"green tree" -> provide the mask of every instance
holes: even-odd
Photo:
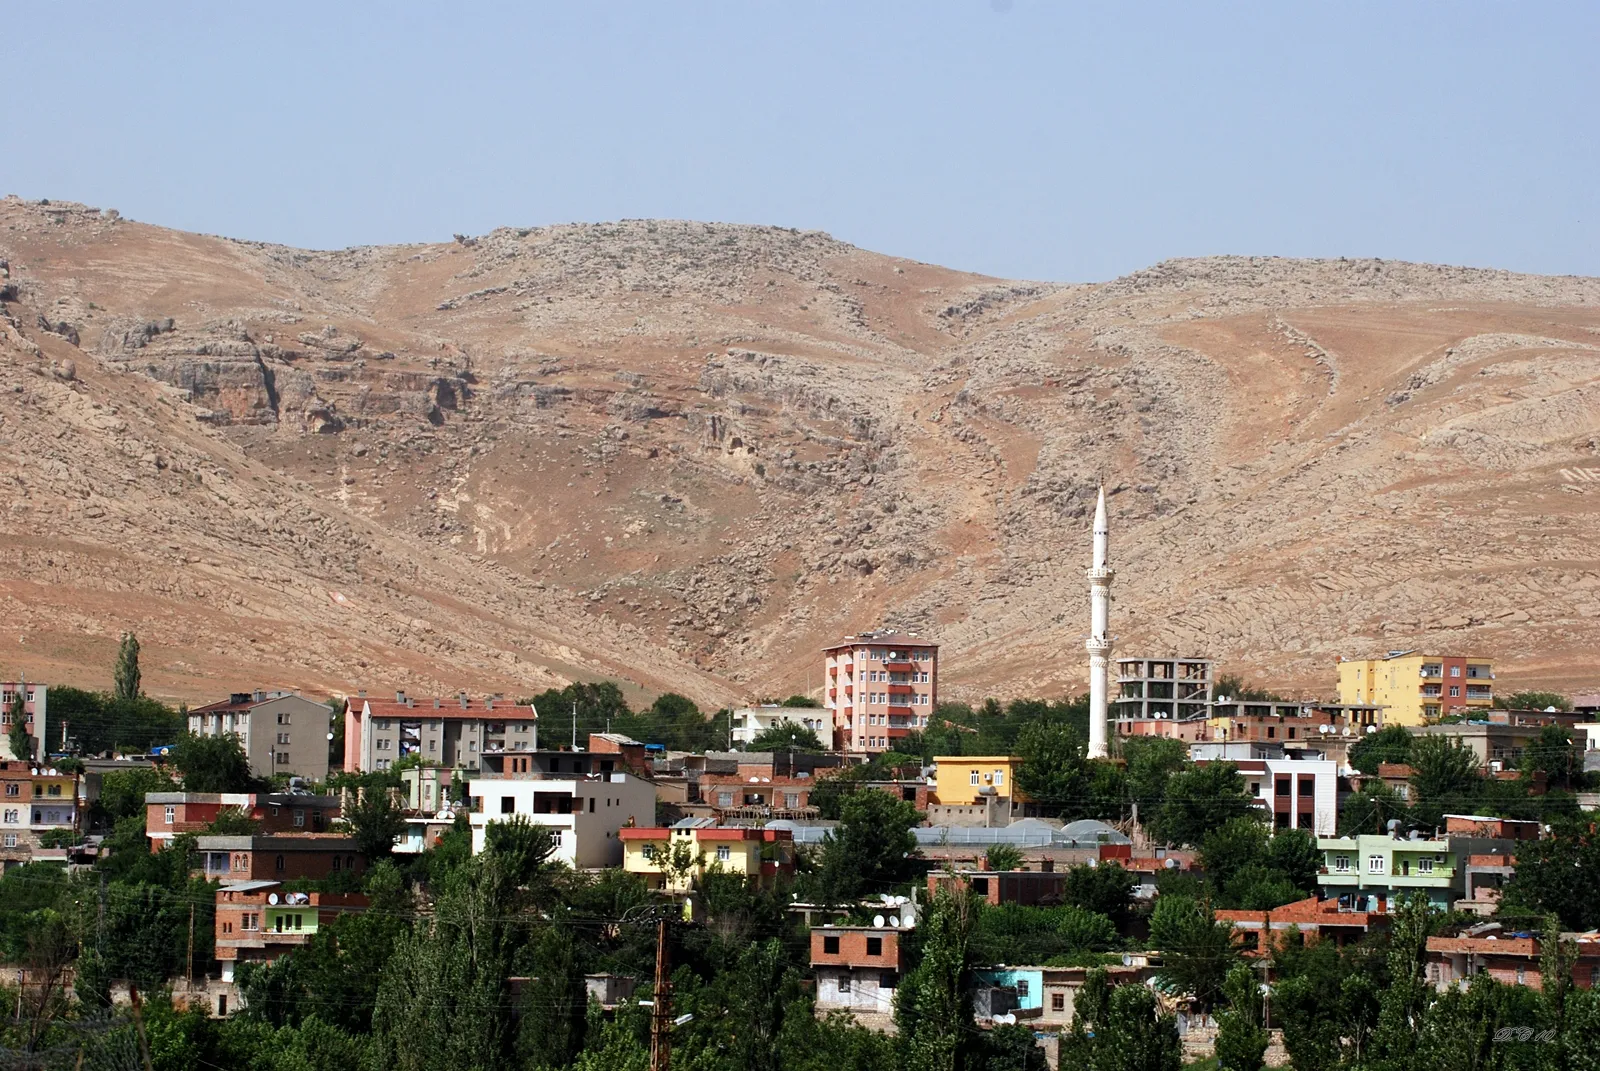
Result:
[[[431,918],[418,920],[410,932],[400,935],[380,985],[373,1021],[375,1055],[381,1065],[405,1071],[432,1071],[437,1068],[456,1067],[496,1071],[509,1065],[511,1017],[502,1014],[513,951],[520,942],[520,929],[515,920],[515,885],[500,856],[486,852],[448,876]]]
[[[1417,738],[1413,747],[1411,764],[1413,771],[1410,781],[1417,799],[1412,812],[1419,823],[1427,827],[1442,827],[1445,813],[1471,813],[1482,792],[1483,781],[1476,754],[1458,740],[1433,735]]]
[[[1539,736],[1525,747],[1520,767],[1524,781],[1529,781],[1541,774],[1545,777],[1547,788],[1552,790],[1571,791],[1582,788],[1584,783],[1583,758],[1582,749],[1574,744],[1568,727],[1552,723],[1541,728]]]
[[[123,633],[121,640],[113,672],[115,697],[120,700],[136,700],[141,696],[140,643],[132,631]]]
[[[1249,817],[1259,813],[1247,786],[1233,762],[1215,761],[1200,765],[1191,765],[1170,778],[1166,796],[1160,808],[1148,823],[1149,833],[1156,839],[1174,845],[1200,845],[1208,832],[1234,818]]]
[[[1127,764],[1126,782],[1129,802],[1136,807],[1141,820],[1147,822],[1157,812],[1165,798],[1168,784],[1171,778],[1188,765],[1188,750],[1186,744],[1180,740],[1158,737],[1129,737],[1122,741],[1122,752]]]
[[[1016,846],[1004,843],[991,845],[987,850],[984,859],[984,868],[991,872],[1004,872],[1021,869],[1023,862],[1022,852]]]
[[[1391,725],[1363,737],[1351,746],[1349,754],[1350,766],[1369,776],[1376,776],[1380,763],[1392,763],[1405,764],[1411,762],[1412,748],[1416,738],[1403,725]]]
[[[1543,711],[1553,707],[1556,711],[1567,712],[1572,711],[1572,703],[1567,697],[1559,693],[1547,691],[1526,690],[1503,696],[1496,696],[1493,703],[1494,707],[1501,709],[1530,710]]]
[[[1104,968],[1089,970],[1077,996],[1072,1030],[1062,1037],[1058,1066],[1083,1068],[1087,1071],[1179,1071],[1183,1063],[1182,1050],[1174,1018],[1160,1014],[1154,995],[1145,986],[1133,984],[1111,987]]]
[[[583,1049],[586,1035],[588,994],[582,961],[570,928],[552,924],[542,929],[534,948],[532,978],[523,995],[516,1047],[523,1066],[531,1071],[558,1071],[572,1063]]]
[[[1241,962],[1230,968],[1223,985],[1228,1007],[1217,1014],[1218,1028],[1215,1051],[1220,1071],[1262,1071],[1269,1038],[1263,1022],[1263,1010],[1256,974],[1249,965]]]
[[[978,912],[972,897],[960,889],[940,892],[933,901],[922,922],[923,952],[919,965],[904,978],[895,995],[895,1018],[901,1043],[902,1066],[927,1071],[960,1071],[964,1049],[976,1031],[968,987],[965,983],[969,944]]]
[[[1372,1056],[1380,1066],[1410,1066],[1416,1042],[1436,992],[1425,976],[1427,941],[1437,926],[1438,916],[1421,892],[1401,900],[1391,917],[1387,986],[1380,996],[1377,1026],[1372,1038]]]
[[[680,694],[671,692],[659,695],[653,702],[650,709],[652,713],[671,718],[701,717],[701,713],[697,705],[689,698]]]
[[[799,694],[790,696],[782,701],[782,706],[790,708],[819,708],[823,705],[816,699]]]
[[[206,826],[205,833],[211,835],[250,836],[260,832],[261,823],[251,818],[247,809],[238,807],[229,807],[221,810],[213,821]]]
[[[1288,702],[1285,698],[1274,692],[1245,684],[1242,678],[1236,674],[1225,674],[1218,677],[1213,690],[1213,695],[1237,702]]]
[[[1137,878],[1117,862],[1109,861],[1095,866],[1081,864],[1070,867],[1064,875],[1062,902],[1111,918],[1120,930],[1127,919]]]
[[[831,903],[850,903],[864,895],[889,892],[912,878],[917,841],[911,830],[922,818],[912,804],[880,791],[862,791],[845,796],[840,808],[840,824],[828,833],[823,844],[818,877],[822,894]]]
[[[371,864],[392,856],[395,841],[406,829],[405,812],[387,789],[372,786],[356,793],[356,799],[344,811],[343,820],[356,844],[357,851]]]
[[[1555,914],[1568,929],[1580,932],[1600,928],[1600,897],[1596,897],[1595,890],[1600,887],[1600,837],[1588,819],[1559,819],[1552,822],[1551,836],[1518,843],[1515,872],[1505,887],[1505,905],[1541,914]]]
[[[26,687],[19,683],[8,712],[10,720],[8,739],[12,755],[23,762],[31,761],[35,758],[34,742],[27,730],[26,721],[25,699]]]
[[[819,752],[825,749],[813,730],[796,722],[785,720],[764,730],[753,739],[747,750],[753,752],[781,752],[790,751]]]
[[[1347,797],[1340,812],[1339,830],[1340,836],[1353,836],[1361,834],[1381,834],[1387,831],[1389,821],[1400,820],[1403,827],[1411,823],[1410,809],[1394,789],[1380,781],[1370,779],[1363,782],[1360,789]]]
[[[1150,923],[1151,945],[1162,952],[1162,968],[1157,983],[1165,992],[1188,994],[1203,1008],[1210,1008],[1222,998],[1224,979],[1238,958],[1239,952],[1233,941],[1231,924],[1215,920],[1209,905],[1180,896],[1163,896],[1158,898]]]
[[[185,791],[215,793],[247,792],[255,787],[256,782],[251,773],[249,761],[237,736],[231,733],[209,736],[187,733],[178,742],[174,763],[181,775]]]

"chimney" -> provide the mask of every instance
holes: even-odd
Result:
[[[436,710],[440,709],[441,705],[441,701],[437,696],[433,700],[433,708]]]
[[[460,708],[464,710],[468,709],[469,705],[469,701],[467,693],[464,690],[458,693]]]
[[[367,692],[363,689],[358,690],[357,697],[365,699],[367,696]]]
[[[258,689],[253,692],[253,698],[254,702],[261,702],[265,700],[265,692]]]
[[[493,707],[494,697],[490,696],[485,699],[485,707],[486,711],[492,711]]]

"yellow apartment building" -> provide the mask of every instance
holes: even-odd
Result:
[[[728,873],[742,875],[767,888],[776,883],[778,874],[793,875],[796,866],[791,833],[787,830],[710,827],[656,827],[622,828],[617,834],[623,845],[623,870],[643,876],[653,890],[678,893],[691,891],[697,878],[714,867]]]
[[[1493,702],[1493,665],[1490,659],[1459,656],[1429,655],[1406,651],[1371,659],[1341,659],[1338,664],[1340,704],[1376,704],[1385,707],[1382,720],[1385,725],[1421,725],[1449,716],[1490,709]]]
[[[945,805],[973,805],[991,796],[1026,801],[1014,790],[1015,772],[1022,760],[1009,756],[946,756],[934,757],[937,803]]]

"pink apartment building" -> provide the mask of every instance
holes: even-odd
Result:
[[[841,643],[825,648],[824,703],[832,718],[835,749],[859,752],[879,752],[892,749],[896,742],[911,732],[925,730],[937,701],[937,644],[911,634],[886,630],[845,637]]]

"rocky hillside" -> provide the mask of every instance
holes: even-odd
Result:
[[[815,647],[839,633],[884,623],[930,632],[945,643],[947,692],[963,697],[1081,689],[1089,503],[1101,478],[1111,487],[1119,650],[1207,654],[1289,691],[1328,692],[1335,656],[1423,645],[1502,658],[1501,686],[1593,684],[1600,604],[1600,281],[1385,262],[1221,258],[1169,262],[1099,286],[1000,281],[870,253],[813,232],[666,221],[507,229],[450,243],[317,252],[162,230],[83,205],[0,200],[0,475],[13,484],[0,524],[0,649],[8,666],[46,679],[104,684],[119,630],[140,632],[151,692],[194,699],[244,685],[525,692],[575,677],[611,676],[714,703],[819,687]]]

